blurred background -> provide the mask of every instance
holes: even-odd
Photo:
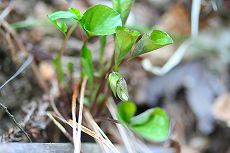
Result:
[[[143,33],[155,28],[167,31],[174,38],[174,44],[144,55],[123,65],[121,71],[127,81],[130,96],[138,105],[138,113],[142,112],[151,107],[159,106],[165,108],[170,116],[171,122],[171,131],[170,140],[162,145],[172,147],[184,153],[230,153],[230,33],[230,0],[136,0],[126,24],[129,28],[137,29]],[[75,7],[84,12],[90,5],[101,4],[112,6],[112,2],[107,0],[12,0],[0,0],[0,84],[4,83],[18,68],[25,60],[28,55],[33,55],[34,61],[31,67],[1,90],[1,101],[15,116],[19,120],[36,142],[66,142],[67,140],[45,115],[49,107],[49,101],[45,92],[55,78],[52,62],[55,55],[62,45],[64,35],[53,26],[47,19],[47,15],[57,10],[66,10],[70,7]],[[67,42],[63,58],[65,72],[69,60],[74,64],[73,78],[78,78],[80,74],[79,57],[82,44],[81,33],[78,28]],[[6,115],[0,109],[0,142],[15,142],[24,140],[22,134],[16,130]],[[70,96],[68,92],[58,98],[57,106],[67,117],[71,110]],[[99,42],[98,38],[93,38],[88,44],[93,52],[93,58],[96,62],[98,58]],[[109,42],[106,47],[106,58],[110,58],[114,49],[113,38],[109,37]],[[111,137],[114,143],[120,143],[114,136],[114,130],[107,125],[103,128]]]

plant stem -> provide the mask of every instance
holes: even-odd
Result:
[[[21,125],[17,122],[15,118],[8,110],[6,106],[4,106],[1,102],[0,105],[1,109],[2,108],[12,121],[23,133],[27,138],[29,141],[30,142],[32,142],[31,138],[29,136],[25,131]]]
[[[87,80],[89,78],[85,77],[84,78],[81,86],[80,97],[79,103],[80,103],[79,109],[78,122],[78,129],[76,137],[76,142],[75,139],[75,135],[72,137],[74,137],[75,151],[73,152],[77,153],[80,153],[81,147],[80,145],[81,141],[81,130],[82,120],[83,106],[85,91]],[[74,121],[73,125],[75,124],[75,127],[73,126],[73,130],[76,131],[76,122]],[[75,149],[77,148],[78,150]]]

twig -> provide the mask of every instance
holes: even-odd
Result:
[[[4,84],[0,86],[0,92],[3,88],[3,87],[15,78],[20,74],[24,71],[23,70],[29,66],[33,60],[33,58],[34,57],[30,56],[28,58],[23,64],[16,72],[13,76],[10,77]],[[0,106],[4,109],[7,114],[15,124],[26,136],[29,141],[32,142],[29,136],[22,127],[16,120],[13,115],[9,112],[6,106],[5,106],[1,103],[0,102]]]
[[[193,0],[192,4],[191,17],[191,33],[192,37],[197,36],[199,32],[199,19],[201,4],[201,0]]]
[[[76,137],[74,136],[76,135],[72,136],[74,137],[75,147],[75,151],[73,152],[78,153],[79,153],[81,149],[81,144],[80,146],[81,140],[81,131],[82,117],[83,107],[84,97],[85,91],[87,80],[89,78],[85,77],[83,80],[81,87],[80,96],[79,104],[80,102],[79,108],[78,123],[78,129]],[[76,131],[75,128],[76,128],[76,124],[74,124],[76,120],[75,111],[76,113],[76,97],[72,97],[75,98],[75,109],[73,111],[75,112],[72,112],[74,116],[73,117],[75,116],[75,120],[72,121],[74,121],[73,126],[74,131]],[[75,142],[75,137],[76,139],[76,140]]]
[[[1,20],[5,20],[3,19],[10,13],[14,6],[15,2],[15,0],[11,0],[8,6],[4,9],[0,15],[0,23],[3,21]]]
[[[64,50],[66,46],[67,42],[74,31],[76,29],[77,25],[78,24],[74,24],[70,29],[67,34],[62,43],[61,47],[58,51],[58,58],[61,60]]]
[[[13,115],[9,112],[6,106],[5,106],[1,103],[0,102],[0,106],[3,110],[4,108],[4,110],[13,122],[23,133],[27,138],[29,141],[29,142],[33,142],[32,141],[29,136],[23,128],[16,120]]]
[[[10,53],[13,61],[18,67],[19,63],[18,59],[16,55],[16,49],[11,38],[10,34],[8,32],[5,36],[6,39],[9,46]]]
[[[147,59],[146,59],[142,61],[142,65],[145,70],[157,75],[161,76],[166,74],[167,73],[180,63],[184,55],[188,48],[191,44],[190,39],[188,39],[188,40],[182,43],[175,52],[165,64],[161,67],[153,66],[149,60]]]
[[[100,142],[104,144],[109,147],[109,145],[107,141],[102,137],[93,131],[86,127],[82,125],[81,124],[82,131],[95,139]],[[53,113],[49,113],[54,117],[66,124],[73,128],[73,122],[72,120],[66,121],[64,118],[60,117]],[[79,124],[77,123],[76,123],[77,125]],[[77,127],[78,129],[78,126]]]

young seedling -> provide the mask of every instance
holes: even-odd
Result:
[[[82,47],[81,56],[81,77],[83,78],[87,77],[88,81],[87,88],[90,94],[86,96],[89,101],[89,108],[93,108],[94,111],[101,109],[101,104],[105,102],[109,95],[106,93],[109,93],[105,79],[107,79],[109,85],[115,98],[120,99],[120,103],[118,105],[118,110],[117,114],[119,121],[127,126],[127,127],[138,135],[151,141],[162,141],[166,140],[169,134],[169,130],[170,122],[167,114],[162,108],[152,108],[141,114],[134,116],[137,108],[134,102],[129,99],[129,96],[126,81],[120,72],[119,74],[119,68],[122,63],[138,56],[155,50],[170,44],[174,42],[172,39],[166,32],[159,30],[153,30],[145,34],[141,34],[138,31],[125,27],[125,23],[127,19],[133,3],[133,0],[113,0],[113,8],[103,5],[96,5],[89,8],[82,14],[77,8],[71,8],[67,11],[58,11],[48,15],[49,18],[58,29],[66,35],[68,31],[68,27],[66,23],[78,24],[87,36],[87,39]],[[94,36],[99,36],[101,45],[99,59],[96,63],[100,65],[98,70],[94,66],[90,49],[87,46],[87,40],[93,37]],[[106,44],[106,36],[114,34],[115,42],[115,46],[114,55],[111,59],[106,61],[104,57],[104,51]],[[62,62],[55,59],[56,69],[60,69],[61,73],[59,71],[60,78],[63,78],[63,71],[60,67]],[[109,65],[108,67],[102,65]]]

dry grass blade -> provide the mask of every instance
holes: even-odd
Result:
[[[79,148],[79,152],[80,150],[79,146],[77,144],[77,134],[76,127],[77,129],[76,118],[76,102],[78,95],[78,89],[77,85],[74,85],[73,89],[72,102],[72,118],[74,122],[73,121],[73,125],[72,132],[73,130],[72,134],[73,132],[73,136],[74,152],[76,153]]]
[[[115,153],[119,153],[119,151],[117,149],[112,143],[106,135],[97,124],[88,110],[87,109],[84,111],[84,115],[89,124],[91,125],[98,135],[99,135],[103,136],[108,143],[109,144],[109,148]],[[106,148],[104,146],[104,148],[106,152]]]
[[[116,125],[121,136],[127,151],[129,152],[127,153],[134,153],[136,152],[135,150],[135,146],[134,148],[132,143],[131,145],[131,142],[127,132],[126,133],[126,129],[122,126],[123,125],[117,124]],[[117,120],[116,114],[117,110],[116,112],[116,106],[111,98],[110,98],[108,102],[107,103],[107,107],[111,114],[113,118],[113,119]]]
[[[109,146],[107,141],[102,137],[93,131],[86,127],[82,125],[81,126],[82,131],[95,139],[100,142],[106,145],[107,146]],[[57,119],[73,128],[73,122],[72,120],[66,121],[64,118],[60,117],[53,113],[49,113],[54,117],[57,118]],[[77,125],[78,128],[78,123],[76,123]]]
[[[11,0],[8,6],[4,9],[0,15],[0,24],[4,18],[10,13],[13,8],[14,8],[15,0]]]
[[[53,117],[51,113],[48,112],[47,115],[53,122],[61,131],[72,143],[73,141],[73,139],[72,138],[65,128]]]
[[[199,32],[199,18],[201,6],[201,0],[193,0],[192,4],[191,17],[191,35],[193,36],[197,36]]]
[[[84,97],[87,80],[87,78],[86,76],[83,80],[81,87],[80,96],[79,104],[80,102],[79,108],[78,123],[78,129],[76,137],[76,141],[74,138],[75,146],[76,144],[75,148],[76,147],[74,152],[76,153],[80,153],[81,147],[80,142],[81,144],[81,131],[82,117],[83,107]],[[74,121],[73,126],[73,130],[76,131],[75,128],[76,130],[76,116],[75,116],[75,120],[72,121]],[[75,115],[76,105],[76,96],[72,98],[75,98],[75,106],[74,110],[71,111],[74,111],[74,115]],[[74,137],[75,139],[75,134]]]
[[[30,55],[28,58],[21,66],[16,72],[16,73],[9,78],[4,84],[0,86],[0,92],[1,90],[4,86],[15,78],[20,74],[32,63],[33,59],[32,55],[31,57]]]

